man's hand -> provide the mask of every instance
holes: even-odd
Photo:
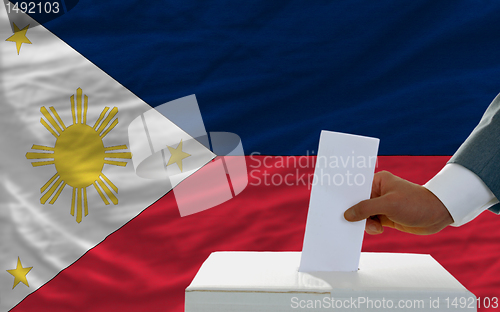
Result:
[[[410,182],[385,171],[375,173],[372,188],[371,199],[360,202],[347,210],[344,214],[346,221],[359,221],[367,218],[366,228],[366,232],[370,234],[379,234],[383,232],[383,226],[391,227],[404,232],[423,235],[434,234],[454,222],[453,219],[446,208],[438,198],[431,192],[422,186]]]

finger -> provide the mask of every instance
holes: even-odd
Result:
[[[384,175],[380,172],[378,172],[374,174],[374,177],[372,183],[371,193],[370,198],[374,198],[382,196],[381,195],[381,185],[382,175]]]
[[[378,218],[382,226],[387,227],[396,228],[396,227],[395,223],[386,216],[384,215],[379,215]]]
[[[393,181],[393,180],[395,176],[391,173],[387,171],[385,171],[375,172],[372,184],[371,194],[370,198],[374,198],[382,196],[384,193],[384,188]]]
[[[380,197],[374,198],[367,200],[362,201],[345,211],[344,216],[346,220],[351,222],[358,221],[365,219],[371,216],[380,215],[378,214],[386,215],[388,208],[387,208],[390,204],[388,201],[387,196],[382,196]]]
[[[373,235],[380,234],[383,232],[383,228],[380,222],[377,218],[368,218],[366,222],[365,231],[369,234]]]

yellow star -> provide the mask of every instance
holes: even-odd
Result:
[[[167,166],[172,165],[170,164],[178,163],[177,164],[181,171],[182,173],[182,160],[187,157],[192,156],[191,155],[182,151],[182,147],[183,145],[182,138],[177,148],[172,148],[174,147],[167,146],[171,154],[170,158],[167,164]]]
[[[32,268],[32,267],[23,268],[19,256],[16,269],[6,270],[9,273],[15,277],[14,284],[12,289],[13,289],[21,282],[22,282],[29,287],[29,285],[26,276],[28,273]]]
[[[31,42],[26,36],[27,31],[29,27],[29,25],[28,25],[21,30],[19,29],[15,23],[13,23],[14,29],[15,30],[14,35],[5,40],[8,41],[14,42],[16,43],[18,55],[19,55],[22,43],[32,44]]]

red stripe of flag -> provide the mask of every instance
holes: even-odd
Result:
[[[12,311],[37,311],[173,311],[180,312],[184,310],[184,291],[205,259],[214,251],[299,251],[302,247],[310,191],[309,186],[301,183],[300,176],[310,177],[313,172],[314,156],[281,157],[277,156],[246,156],[250,185],[235,198],[214,208],[180,219],[172,191],[85,255],[79,260],[26,299]],[[500,218],[486,211],[475,220],[458,229],[450,227],[437,234],[429,236],[415,236],[388,229],[383,234],[376,236],[365,235],[363,251],[429,253],[436,259],[467,288],[480,298],[500,296]],[[444,166],[450,156],[380,156],[377,170],[387,170],[416,183],[423,184]],[[262,181],[266,175],[278,181],[278,176],[287,177],[287,183],[265,185]],[[301,158],[304,166],[293,164]]]

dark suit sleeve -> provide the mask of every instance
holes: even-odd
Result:
[[[479,123],[464,143],[460,147],[448,163],[455,163],[461,165],[475,173],[488,187],[497,198],[500,199],[500,93],[493,101],[488,108]],[[489,210],[499,214],[500,212],[500,203],[489,208]]]

